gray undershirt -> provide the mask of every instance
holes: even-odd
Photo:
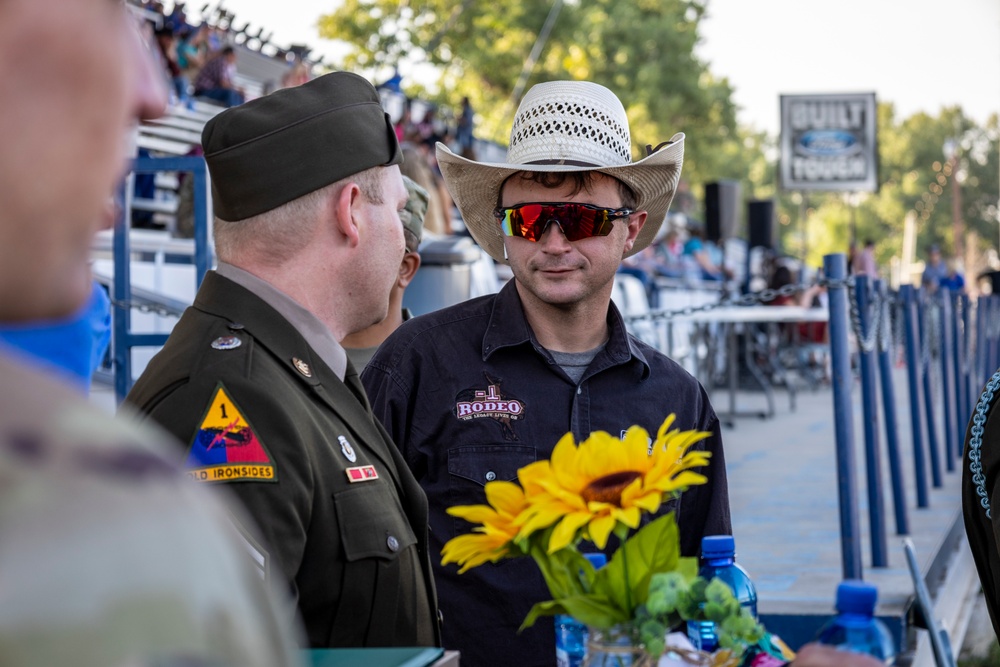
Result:
[[[302,336],[310,347],[342,382],[345,378],[347,359],[346,352],[326,326],[311,312],[299,304],[292,298],[269,283],[239,267],[220,261],[216,269],[218,274],[240,285],[254,294],[273,308],[289,322]]]
[[[582,378],[584,373],[598,353],[605,348],[606,342],[597,347],[587,351],[577,353],[561,352],[549,350],[554,360],[577,385]]]

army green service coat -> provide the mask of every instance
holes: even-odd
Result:
[[[213,272],[209,272],[192,306],[184,313],[161,352],[156,355],[125,400],[168,430],[186,446],[188,475],[201,482],[229,488],[248,509],[260,528],[248,536],[248,549],[266,574],[291,585],[311,647],[439,645],[435,595],[427,550],[427,499],[381,425],[375,419],[353,366],[342,382],[287,320],[254,293]]]

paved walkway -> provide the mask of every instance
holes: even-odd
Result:
[[[778,389],[775,418],[740,417],[732,427],[723,427],[738,561],[748,570],[757,586],[760,612],[768,626],[796,645],[808,640],[833,609],[836,587],[843,577],[832,390],[828,387],[799,393],[795,412],[790,411],[788,396]],[[914,593],[902,546],[902,537],[896,534],[883,419],[880,404],[879,424],[888,566],[873,569],[870,545],[860,383],[853,381],[854,430],[857,502],[864,578],[880,587],[878,613],[900,632]],[[906,505],[912,538],[923,571],[927,574],[951,532],[961,530],[960,461],[955,461],[954,472],[943,472],[941,488],[931,488],[928,508],[917,510],[906,369],[897,369],[894,378],[903,473],[906,480]],[[762,393],[740,392],[737,406],[740,411],[762,409],[766,404]],[[958,536],[958,549],[951,547],[942,553],[949,564],[959,555],[971,561],[963,531]],[[728,396],[722,389],[713,392],[713,401],[721,410],[728,406]],[[939,438],[943,429],[938,418]]]

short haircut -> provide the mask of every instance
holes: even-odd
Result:
[[[311,240],[322,208],[329,197],[337,195],[342,188],[352,182],[356,184],[364,197],[372,204],[381,204],[385,201],[382,189],[384,176],[379,172],[385,167],[374,167],[326,186],[259,215],[236,221],[227,221],[218,217],[214,219],[213,232],[217,256],[222,261],[228,262],[251,256],[255,260],[271,265],[279,265],[291,259],[301,251]]]
[[[522,171],[514,174],[504,181],[501,185],[498,192],[498,207],[502,206],[502,191],[506,182],[513,178],[520,178],[525,181],[533,182],[548,188],[558,188],[569,182],[573,182],[573,189],[571,195],[575,195],[584,190],[589,190],[591,184],[595,179],[595,174],[600,174],[614,180],[617,185],[621,200],[621,207],[634,209],[637,204],[637,197],[630,187],[620,180],[610,175],[592,171],[576,172],[536,172]]]

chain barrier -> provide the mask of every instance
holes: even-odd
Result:
[[[856,289],[849,289],[848,294],[852,327],[861,351],[868,354],[874,350],[879,332],[882,327],[883,312],[882,305],[882,295],[876,292],[872,293],[867,315],[868,315],[869,329],[867,337],[864,332],[860,316],[860,310],[857,298]]]
[[[133,309],[145,314],[150,314],[167,317],[179,318],[183,311],[157,304],[144,302],[128,301],[122,301],[111,298],[111,306],[124,309]]]
[[[717,302],[669,310],[651,310],[645,313],[623,315],[624,320],[632,322],[641,321],[654,322],[706,312],[726,307],[739,306],[750,306],[762,304],[772,301],[781,296],[792,296],[799,292],[816,285],[828,288],[853,287],[854,283],[853,276],[843,279],[824,279],[812,284],[789,284],[777,289],[765,289],[759,292],[752,292],[735,297],[726,297]]]

